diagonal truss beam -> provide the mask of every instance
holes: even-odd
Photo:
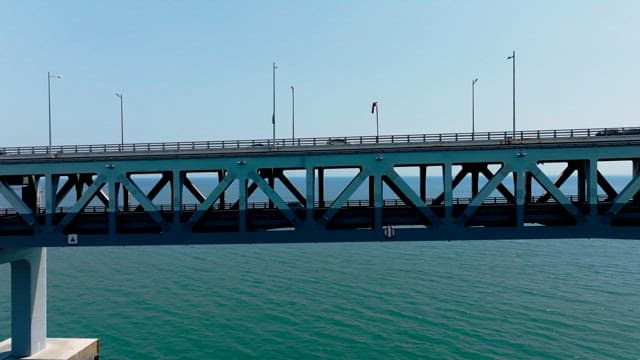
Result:
[[[322,221],[326,224],[331,221],[338,211],[343,204],[351,197],[362,183],[368,178],[370,174],[362,169],[357,176],[353,178],[349,184],[341,193],[331,205],[322,217]]]
[[[63,184],[57,192],[56,194],[55,203],[53,207],[55,208],[68,194],[78,183],[77,175],[75,174],[69,174],[67,177],[67,181]]]
[[[265,194],[276,206],[283,214],[293,225],[297,227],[300,221],[292,210],[287,204],[265,181],[261,176],[254,172],[252,172],[247,175]]]
[[[389,181],[387,183],[397,195],[401,197],[404,202],[412,204],[432,225],[437,225],[439,222],[439,218],[420,198],[394,169],[390,167],[384,174]]]
[[[614,203],[611,207],[607,212],[610,215],[615,215],[630,201],[633,196],[637,194],[640,189],[640,176],[637,176],[627,185],[613,201]]]
[[[183,180],[183,184],[188,191],[196,198],[198,202],[202,203],[206,200],[204,196],[201,192],[192,182],[188,177],[184,176]]]
[[[617,191],[613,188],[613,187],[601,173],[600,171],[597,171],[597,182],[600,187],[604,190],[607,195],[607,201],[611,201],[617,197],[618,195]]]
[[[499,183],[497,187],[497,190],[504,196],[507,201],[511,203],[515,203],[515,197],[511,192],[504,184],[500,183]],[[488,165],[485,165],[484,167],[480,169],[480,173],[482,173],[486,178],[489,182],[495,175],[488,169]]]
[[[61,221],[59,225],[62,229],[66,228],[85,207],[102,187],[106,182],[107,177],[101,173],[92,183],[89,187],[77,201],[72,208],[67,211],[67,213]]]
[[[0,181],[0,192],[11,205],[15,208],[19,215],[25,222],[28,225],[34,228],[38,227],[37,226],[37,222],[34,215],[33,210],[28,206],[22,200],[4,181]]]
[[[556,184],[553,183],[536,165],[528,166],[528,170],[540,184],[549,194],[555,198],[558,203],[563,206],[566,211],[577,220],[584,216],[579,209],[560,191]]]
[[[236,174],[231,171],[227,171],[226,175],[218,184],[213,190],[210,194],[198,207],[198,208],[188,221],[189,224],[194,225],[199,221],[206,212],[221,195],[230,185],[236,178]]]
[[[452,190],[462,181],[469,172],[469,170],[467,167],[463,166],[460,171],[456,174],[455,178],[452,180],[451,185]],[[444,200],[445,195],[444,191],[436,197],[432,202],[432,205],[437,205],[441,204]]]
[[[255,182],[251,182],[251,183],[247,188],[247,196],[246,194],[247,199],[255,192],[258,187],[258,186]],[[239,209],[240,200],[239,199],[233,203],[231,207],[231,209],[235,210]]]
[[[91,187],[94,182],[92,178],[92,174],[81,174],[79,178],[79,182],[78,185],[81,186],[86,183],[88,187]],[[107,194],[101,189],[103,188],[99,188],[96,194],[96,197],[104,204],[102,205],[108,206],[109,202],[109,198]]]
[[[122,175],[118,177],[119,180],[126,190],[128,190],[144,209],[146,212],[156,223],[164,225],[166,223],[160,213],[160,209],[154,204],[152,202],[137,185],[125,176]]]
[[[553,187],[559,189],[566,181],[578,168],[573,162],[569,162],[566,167],[553,183]],[[535,202],[539,203],[543,203],[548,202],[552,195],[545,187],[546,192]],[[548,177],[541,172],[543,171],[539,171],[540,174],[543,174],[544,177],[548,179]],[[539,170],[537,166],[535,168]]]
[[[170,181],[171,173],[163,173],[162,177],[159,180],[149,192],[145,197],[146,197],[152,201],[162,190],[169,182]],[[137,212],[143,208],[142,205],[138,205],[136,208]],[[128,177],[127,177],[130,181],[130,182],[136,184],[133,180]]]
[[[305,207],[308,207],[306,199],[289,179],[285,176],[283,171],[279,171],[276,175],[276,176],[282,183],[292,194],[300,203],[305,205]]]
[[[512,170],[511,165],[504,164],[502,168],[490,179],[480,191],[471,201],[464,211],[461,217],[461,221],[466,223],[467,220],[475,213],[478,208],[484,201],[497,187],[506,177]]]

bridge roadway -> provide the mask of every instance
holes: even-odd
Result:
[[[291,139],[195,142],[17,147],[0,148],[0,264],[11,262],[12,356],[22,357],[46,348],[46,246],[89,246],[354,241],[396,241],[565,238],[607,238],[640,239],[640,128],[549,130],[451,134],[433,134]],[[334,196],[330,190],[332,175],[351,176]],[[622,177],[613,177],[610,168],[622,171]]]

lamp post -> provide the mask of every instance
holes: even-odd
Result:
[[[277,67],[275,62],[273,62],[273,69],[272,67],[273,75],[273,109],[272,118],[273,138],[273,144],[271,145],[275,146],[276,125],[275,106],[276,106],[275,93],[275,72],[278,67]]]
[[[377,101],[373,101],[371,111],[372,115],[375,111],[376,119],[376,143],[380,142],[379,141],[379,124],[378,107],[378,103]]]
[[[477,78],[476,78],[472,80],[472,140],[474,140],[475,136],[475,85],[478,80]]]
[[[120,117],[121,137],[121,146],[124,145],[124,128],[123,123],[124,125],[123,116],[123,94],[121,93],[115,93],[115,97],[116,95],[120,100]]]
[[[513,69],[512,73],[513,79],[512,83],[513,89],[512,93],[513,111],[513,132],[512,139],[515,140],[516,132],[516,128],[515,107],[515,74],[516,54],[514,49],[511,56],[507,57],[507,59],[511,59],[512,61],[512,69]]]
[[[52,130],[51,109],[51,78],[60,79],[63,77],[60,75],[52,75],[49,71],[47,77],[48,83],[48,141],[48,148],[47,150],[48,154],[51,150],[52,144]]]
[[[296,141],[295,140],[295,90],[293,85],[290,86],[291,91],[292,107],[292,142]]]

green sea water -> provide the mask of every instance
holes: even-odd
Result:
[[[530,358],[559,359],[640,359],[640,242],[603,240],[522,240],[506,241],[328,244],[77,248],[48,249],[48,337],[100,337],[102,359],[476,359],[489,358],[512,359]],[[0,338],[10,336],[9,265],[0,265]]]

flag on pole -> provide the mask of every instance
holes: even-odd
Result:
[[[375,100],[372,104],[371,111],[372,115],[377,107],[377,102]]]

